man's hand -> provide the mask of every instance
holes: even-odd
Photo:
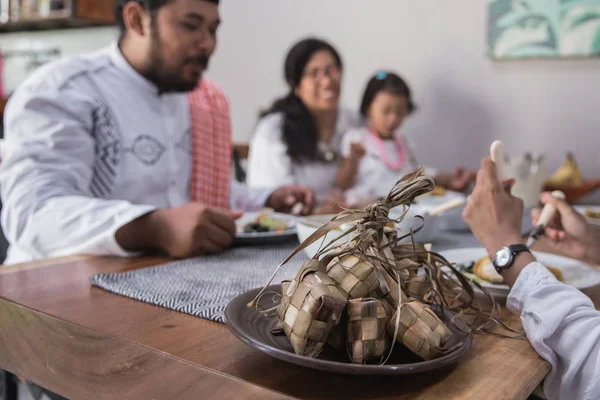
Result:
[[[481,164],[481,169],[477,174],[476,184],[470,199],[462,215],[465,220],[478,240],[486,249],[492,259],[498,250],[507,245],[522,243],[521,229],[523,212],[523,201],[510,194],[510,188],[514,183],[514,179],[501,183],[498,179],[495,164],[487,157]]]
[[[491,259],[495,258],[497,251],[508,245],[525,243],[521,233],[523,210],[523,201],[511,195],[510,190],[514,182],[513,178],[502,183],[498,180],[495,163],[488,158],[482,160],[481,169],[477,174],[476,184],[470,199],[463,213],[463,217],[480,243],[485,247]],[[516,281],[521,271],[535,259],[532,254],[524,252],[518,254],[512,266],[501,273],[505,283],[512,287]]]
[[[540,197],[543,204],[549,203],[556,209],[556,213],[553,219],[545,229],[544,234],[549,239],[548,243],[551,251],[564,256],[573,258],[594,264],[600,264],[600,231],[596,230],[588,224],[583,215],[579,214],[574,208],[564,201],[554,197],[549,193],[542,193]],[[532,219],[535,227],[541,213],[541,209],[534,209],[532,212]]]
[[[123,248],[133,251],[156,249],[166,252],[170,257],[183,258],[212,253],[220,253],[231,245],[236,232],[235,219],[241,218],[242,212],[234,212],[218,208],[209,207],[199,203],[188,203],[178,208],[157,210],[135,220],[119,229],[116,234],[117,241]]]
[[[293,210],[295,214],[303,215],[307,215],[312,212],[314,205],[314,194],[313,190],[305,186],[296,186],[295,185],[282,187],[273,192],[266,202],[265,206],[273,209],[278,212],[287,213],[292,213]],[[300,207],[296,205],[300,203]]]

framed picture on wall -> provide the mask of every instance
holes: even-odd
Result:
[[[488,28],[487,52],[490,57],[496,59],[596,57],[600,57],[600,0],[488,0],[487,10],[488,16],[487,24]]]

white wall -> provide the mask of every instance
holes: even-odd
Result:
[[[105,27],[101,28],[91,28],[71,30],[50,31],[46,31],[26,33],[20,33],[0,34],[0,50],[5,53],[14,50],[46,50],[59,48],[61,51],[61,56],[69,56],[95,50],[104,46],[114,40],[118,35],[118,30],[113,27]],[[13,57],[5,61],[5,69],[3,85],[6,91],[10,92],[25,78],[26,74],[25,67],[27,66],[29,59],[25,57]]]
[[[239,140],[247,138],[251,133],[258,109],[267,105],[277,95],[283,93],[283,58],[290,45],[299,38],[312,33],[329,39],[341,52],[346,63],[343,100],[346,105],[357,107],[366,80],[377,68],[389,68],[397,71],[408,79],[421,110],[408,121],[405,131],[413,135],[419,145],[418,154],[420,162],[444,168],[452,168],[459,162],[475,168],[493,139],[504,139],[509,153],[516,154],[529,150],[547,153],[549,173],[561,163],[565,149],[574,150],[586,175],[600,178],[600,60],[568,60],[495,62],[485,56],[485,1],[477,0],[443,1],[437,0],[313,0],[291,1],[272,0],[242,1],[225,0],[222,7],[224,26],[221,32],[219,53],[211,67],[211,73],[224,87],[232,100],[235,132]]]
[[[222,4],[223,26],[217,53],[208,74],[222,85],[231,99],[236,142],[248,142],[259,110],[285,91],[282,75],[283,58],[290,45],[301,37],[314,34],[330,40],[341,52],[346,64],[343,101],[347,106],[357,107],[366,79],[378,68],[394,69],[406,77],[413,89],[420,111],[409,120],[404,131],[413,136],[419,145],[417,153],[420,162],[443,168],[452,168],[459,163],[475,169],[493,139],[503,139],[511,155],[526,151],[543,152],[548,156],[548,173],[560,164],[566,150],[574,150],[586,176],[600,178],[600,59],[494,62],[485,57],[485,2],[480,0],[443,1],[437,0],[303,0],[293,1],[271,0],[224,0]],[[34,38],[61,44],[67,54],[90,50],[109,42],[117,35],[114,27],[31,35],[0,35],[0,49],[11,41]]]

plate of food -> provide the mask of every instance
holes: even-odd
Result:
[[[263,244],[286,241],[296,237],[296,217],[288,214],[277,213],[270,209],[266,209],[259,212],[247,212],[241,218],[236,221],[237,232],[233,243],[239,245]]]
[[[575,206],[575,209],[586,217],[587,221],[593,224],[600,225],[600,205],[582,205],[580,206]]]
[[[506,299],[510,291],[509,286],[503,283],[502,277],[496,272],[484,248],[465,248],[439,252],[442,256],[457,267],[468,279],[476,282],[489,291],[495,298]],[[569,258],[547,253],[533,252],[534,256],[541,262],[561,281],[580,290],[600,285],[600,271],[582,262]]]

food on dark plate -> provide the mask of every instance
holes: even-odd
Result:
[[[489,257],[485,256],[476,261],[470,265],[466,265],[459,266],[459,269],[466,277],[479,283],[487,282],[495,284],[500,284],[504,283],[502,276],[496,271]],[[548,269],[559,281],[563,282],[562,270],[556,268],[547,266]]]
[[[278,233],[282,233],[288,229],[288,222],[284,220],[273,217],[271,211],[263,211],[257,216],[255,220],[247,223],[241,227],[241,233],[265,233],[269,232]]]

